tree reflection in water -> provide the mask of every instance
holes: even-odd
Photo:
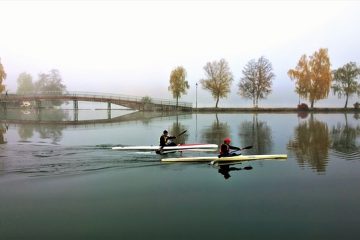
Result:
[[[40,124],[23,124],[18,126],[18,133],[22,141],[32,138],[35,132],[39,133],[40,139],[51,139],[53,143],[57,143],[61,140],[62,136],[62,131],[67,127],[60,124],[48,124],[44,125]],[[50,111],[41,111],[38,113],[33,113],[32,115],[26,116],[29,119],[40,119],[44,121],[66,121],[70,119],[68,112],[61,109],[53,109]]]
[[[266,122],[260,121],[258,119],[258,115],[254,113],[253,117],[253,121],[246,121],[241,123],[239,130],[239,136],[242,143],[242,147],[248,146],[252,145],[254,147],[250,150],[254,154],[269,154],[271,151],[273,143],[272,138],[271,129]]]
[[[355,127],[352,126],[348,124],[348,121],[347,114],[344,114],[345,119],[345,123],[343,124],[338,123],[336,126],[334,126],[331,132],[332,139],[332,143],[331,148],[338,152],[344,153],[347,154],[356,154],[357,158],[359,156],[358,154],[360,150],[360,146],[358,142],[357,144],[357,139],[360,135],[360,127],[359,125]]]
[[[176,136],[175,142],[178,144],[184,144],[188,138],[188,134],[187,133],[181,134],[179,137],[179,134],[186,130],[186,127],[180,123],[179,122],[177,117],[177,121],[173,123],[174,124],[170,127],[169,132],[172,134],[170,135]]]
[[[216,119],[209,128],[202,130],[201,135],[202,140],[207,143],[215,143],[219,145],[220,145],[223,143],[223,139],[229,136],[230,134],[230,128],[227,123],[220,122],[218,118],[218,116],[216,113]]]
[[[0,144],[4,144],[6,143],[4,135],[6,133],[7,129],[7,127],[2,124],[0,126]]]
[[[299,123],[294,132],[294,139],[289,141],[288,145],[288,149],[294,152],[298,162],[302,166],[307,164],[318,172],[325,172],[328,159],[328,152],[331,142],[329,131],[327,124],[323,122],[316,120],[312,115],[308,120]]]

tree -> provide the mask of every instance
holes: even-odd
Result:
[[[264,57],[260,57],[257,61],[253,60],[249,61],[242,71],[243,75],[238,85],[239,86],[239,90],[238,94],[242,97],[252,99],[254,107],[258,107],[258,100],[266,98],[271,92],[272,81],[275,76],[272,72],[273,69],[271,63]]]
[[[62,93],[66,91],[66,86],[62,84],[62,79],[60,74],[58,70],[54,69],[52,69],[48,74],[44,73],[40,73],[38,81],[35,82],[35,92],[40,93],[49,93],[53,92]]]
[[[2,64],[1,63],[1,58],[0,60],[0,93],[2,93],[5,89],[5,84],[4,86],[3,82],[6,78],[7,76]]]
[[[17,88],[17,94],[32,93],[34,92],[34,84],[31,75],[25,72],[24,72],[20,74],[17,80],[18,87]]]
[[[143,106],[143,110],[149,110],[151,109],[151,105],[152,101],[151,97],[147,96],[141,98],[141,102]]]
[[[62,84],[62,79],[58,70],[54,69],[52,69],[48,74],[42,73],[39,74],[39,80],[35,82],[34,86],[35,92],[36,93],[44,94],[48,94],[51,95],[52,93],[61,94],[65,92],[66,92],[66,86]],[[53,105],[58,106],[59,106],[64,102],[62,101],[58,101],[55,100],[51,101]]]
[[[308,59],[306,55],[303,55],[300,59],[295,69],[291,69],[288,71],[288,75],[292,80],[296,80],[296,87],[295,91],[299,94],[299,96],[309,100],[311,103],[311,108],[315,107],[314,106],[314,102],[323,99],[327,97],[330,90],[332,78],[330,60],[328,56],[328,50],[320,48],[318,52],[316,52]]]
[[[178,106],[178,99],[182,96],[180,95],[185,94],[187,93],[186,90],[189,89],[189,85],[187,81],[185,80],[186,78],[186,70],[181,66],[179,66],[172,71],[170,75],[170,85],[168,88],[168,90],[172,92],[173,97],[176,98],[176,106]]]
[[[360,84],[357,81],[357,79],[360,74],[360,68],[358,68],[355,62],[350,62],[339,68],[338,69],[333,71],[333,77],[334,83],[332,86],[333,92],[335,96],[336,93],[340,99],[343,96],[347,97],[346,98],[345,104],[344,108],[347,108],[348,100],[349,97],[354,94],[358,92],[360,88]]]
[[[200,82],[202,85],[203,89],[210,90],[212,95],[216,101],[215,108],[219,107],[218,106],[219,99],[227,97],[228,93],[230,93],[230,87],[233,80],[233,76],[230,70],[227,62],[225,59],[221,59],[219,62],[215,61],[207,63],[204,67],[205,72],[206,76],[206,79],[201,79]]]

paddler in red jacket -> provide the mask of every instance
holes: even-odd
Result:
[[[231,139],[227,137],[227,138],[224,139],[224,143],[220,146],[220,155],[218,155],[219,158],[222,157],[236,156],[242,154],[240,153],[230,152],[230,150],[234,150],[238,151],[241,150],[240,148],[233,146],[230,145],[231,141]]]

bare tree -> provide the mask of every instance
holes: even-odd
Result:
[[[272,80],[276,77],[272,71],[272,66],[270,62],[266,58],[262,56],[256,62],[254,59],[249,61],[247,65],[244,68],[242,72],[244,76],[240,80],[239,85],[238,83],[239,90],[238,94],[244,98],[248,98],[253,100],[253,106],[258,108],[258,103],[259,99],[263,99],[267,97],[271,92]]]

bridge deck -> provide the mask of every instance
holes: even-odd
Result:
[[[68,92],[64,93],[54,92],[46,92],[48,93],[34,94],[0,94],[0,101],[4,104],[14,102],[34,101],[38,104],[42,101],[60,100],[63,101],[74,101],[74,108],[77,108],[77,101],[98,102],[107,102],[109,109],[111,104],[114,104],[126,107],[131,109],[142,110],[159,110],[163,111],[176,110],[188,111],[192,110],[192,105],[191,103],[171,101],[171,100],[153,98],[145,97],[140,97],[123,95],[115,94],[93,93],[85,92]]]

